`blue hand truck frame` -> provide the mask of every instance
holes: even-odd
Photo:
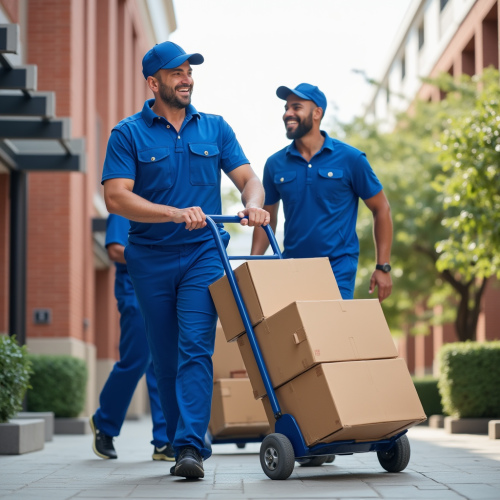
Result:
[[[212,233],[229,283],[246,331],[248,339],[258,366],[275,419],[275,433],[283,434],[291,443],[295,457],[299,459],[327,455],[350,455],[355,453],[376,452],[389,452],[401,437],[406,434],[407,430],[402,431],[390,438],[376,441],[360,442],[353,440],[337,441],[325,444],[321,443],[308,448],[306,444],[300,429],[293,415],[282,413],[264,361],[245,305],[238,287],[235,276],[230,264],[230,260],[274,260],[283,259],[282,255],[273,232],[269,225],[262,228],[266,231],[274,255],[254,256],[228,256],[225,246],[221,238],[218,224],[229,223],[240,223],[242,219],[238,216],[210,215],[205,218]],[[263,439],[256,438],[254,439],[228,439],[214,440],[213,444],[259,442]]]

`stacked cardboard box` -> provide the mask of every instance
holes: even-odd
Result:
[[[309,446],[317,443],[353,439],[359,441],[376,440],[391,436],[422,421],[426,418],[404,361],[397,358],[397,352],[378,300],[342,300],[328,259],[294,259],[278,261],[249,261],[235,270],[236,279],[249,313],[250,319],[282,411],[295,417]],[[236,340],[249,376],[255,399],[262,398],[270,424],[274,427],[274,418],[259,371],[226,277],[209,287],[228,342]]]
[[[236,343],[227,343],[221,327],[218,323],[213,359],[214,375],[214,388],[212,402],[211,417],[209,425],[209,430],[214,437],[227,439],[256,437],[270,433],[270,427],[263,407],[260,401],[256,401],[253,397],[251,384],[246,371],[244,363]]]

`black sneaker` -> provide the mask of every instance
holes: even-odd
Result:
[[[176,466],[175,465],[171,467],[170,470],[170,474],[174,476],[176,475],[175,470]]]
[[[94,436],[93,441],[92,447],[95,454],[99,457],[105,459],[117,459],[117,454],[113,444],[113,437],[106,435],[99,430],[96,426],[94,420],[94,415],[90,419],[90,425]]]
[[[203,461],[201,456],[195,448],[191,446],[187,446],[180,450],[175,469],[175,475],[178,476],[188,478],[203,478],[204,476]]]
[[[159,448],[155,446],[153,454],[152,459],[156,461],[171,461],[171,462],[175,461],[175,455],[174,450],[171,444],[167,443],[164,447]]]

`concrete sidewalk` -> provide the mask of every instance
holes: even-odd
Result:
[[[91,436],[55,436],[53,443],[46,443],[45,450],[21,456],[0,456],[0,499],[5,500],[44,500],[132,498],[141,499],[292,499],[365,499],[376,498],[413,500],[500,499],[500,442],[488,440],[487,436],[447,435],[443,431],[420,427],[411,430],[409,436],[412,448],[412,457],[407,471],[397,474],[386,473],[380,466],[374,453],[338,457],[334,463],[317,468],[296,467],[288,481],[271,481],[262,473],[258,453],[259,445],[250,445],[244,450],[239,450],[233,445],[214,446],[214,456],[205,463],[206,476],[204,480],[192,482],[169,476],[170,463],[151,461],[152,447],[149,443],[152,425],[146,420],[138,422],[127,422],[120,437],[116,441],[119,460],[100,460],[91,451]]]

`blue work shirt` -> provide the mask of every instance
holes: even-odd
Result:
[[[111,214],[108,216],[107,223],[105,245],[106,247],[111,244],[118,244],[125,247],[128,243],[128,234],[130,226],[130,221],[127,219],[118,215]],[[127,265],[116,261],[115,264],[117,271],[127,271]]]
[[[186,116],[180,130],[176,131],[166,119],[155,114],[152,110],[154,99],[146,101],[142,111],[121,121],[112,131],[108,144],[101,183],[113,178],[126,178],[136,181],[132,192],[154,203],[181,208],[199,206],[205,214],[222,214],[220,186],[222,169],[226,174],[242,165],[249,163],[231,128],[221,116],[200,113],[190,104],[186,109]],[[176,245],[203,242],[213,237],[209,228],[190,231],[185,229],[185,224],[165,223],[145,223],[130,221],[129,242],[144,245]]]
[[[328,257],[332,260],[348,255],[357,259],[359,255],[359,244],[356,232],[356,224],[359,198],[365,200],[374,196],[382,190],[382,186],[368,162],[364,153],[338,140],[330,138],[326,133],[322,131],[325,140],[321,149],[308,163],[301,155],[293,143],[271,156],[267,161],[264,169],[263,184],[266,192],[265,205],[273,205],[282,199],[285,217],[284,258]]]

